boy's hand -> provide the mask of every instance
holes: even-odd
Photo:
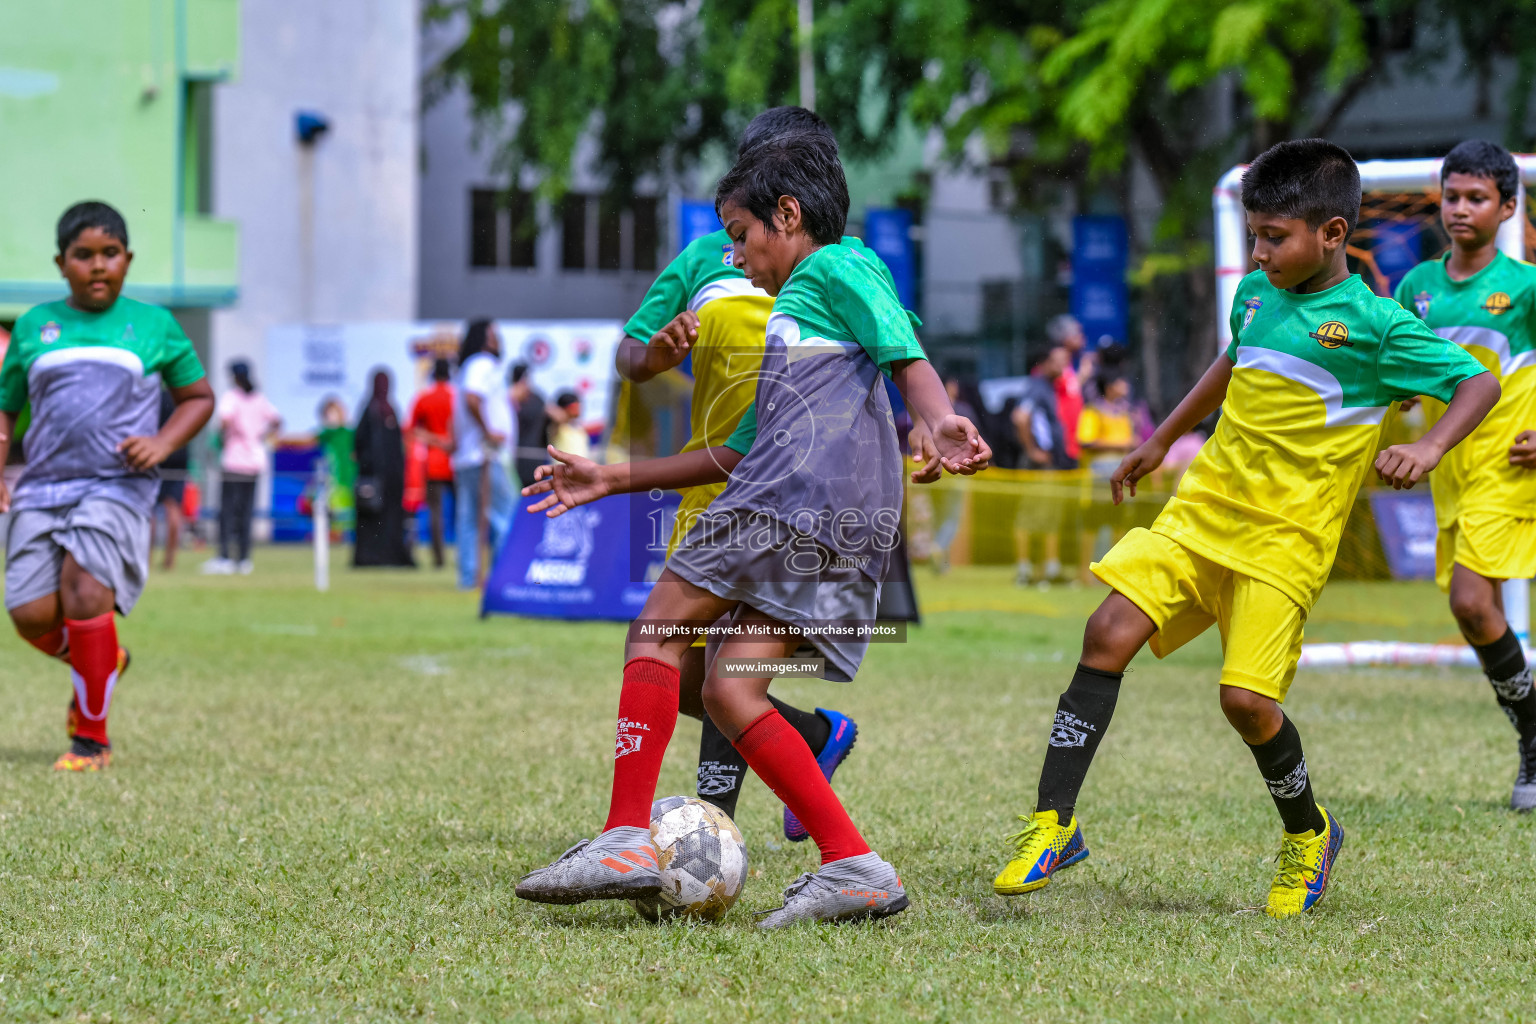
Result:
[[[679,314],[652,337],[646,348],[646,368],[655,373],[661,373],[676,367],[683,362],[697,338],[699,323],[698,315],[688,309]]]
[[[530,506],[529,513],[545,511],[547,517],[554,518],[575,507],[595,501],[610,494],[609,482],[604,472],[604,467],[580,456],[560,451],[552,446],[546,446],[549,454],[557,464],[538,466],[535,475],[535,482],[521,490],[525,497],[549,492],[548,497]]]
[[[1435,468],[1443,454],[1434,444],[1426,444],[1423,439],[1417,442],[1389,447],[1380,453],[1375,463],[1376,472],[1383,483],[1391,484],[1394,490],[1411,489],[1426,473]]]
[[[909,448],[913,462],[922,467],[911,472],[912,483],[923,484],[930,484],[942,477],[942,470],[939,454],[933,440],[933,436],[924,423],[916,421],[909,433]]]
[[[943,468],[952,474],[971,475],[988,467],[993,452],[968,418],[949,413],[940,422],[938,430],[933,433],[932,440]]]
[[[1508,460],[1510,465],[1525,469],[1536,469],[1536,430],[1524,430],[1518,434],[1508,453]]]
[[[157,466],[172,454],[173,449],[156,436],[132,436],[119,443],[117,450],[125,463],[134,470],[143,471]]]
[[[1112,500],[1115,505],[1121,504],[1127,491],[1133,498],[1136,494],[1136,485],[1139,480],[1158,468],[1166,456],[1168,448],[1154,437],[1145,442],[1125,457],[1110,478]]]

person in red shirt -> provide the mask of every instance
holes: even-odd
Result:
[[[1081,381],[1094,376],[1096,360],[1094,354],[1085,352],[1086,339],[1080,322],[1072,315],[1061,315],[1051,320],[1047,326],[1047,333],[1052,345],[1064,348],[1069,356],[1067,367],[1054,383],[1058,407],[1058,414],[1063,426],[1068,455],[1075,460],[1080,459],[1080,447],[1078,439],[1078,422],[1084,407],[1084,399]]]
[[[428,508],[434,568],[444,567],[444,492],[452,493],[454,477],[450,459],[454,443],[452,432],[453,406],[453,390],[450,384],[451,368],[447,359],[439,358],[434,362],[431,386],[420,392],[413,403],[408,424],[409,435],[413,441],[426,446],[426,503]]]

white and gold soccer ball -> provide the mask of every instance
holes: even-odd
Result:
[[[742,892],[748,869],[748,854],[743,838],[731,818],[716,806],[692,797],[674,796],[653,802],[650,827],[664,886],[659,896],[632,902],[637,912],[653,922],[683,915],[713,921],[723,916]]]

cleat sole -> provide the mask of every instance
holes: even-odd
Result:
[[[548,889],[516,887],[514,891],[518,898],[532,902],[556,905],[572,905],[594,900],[650,899],[659,896],[664,886],[659,880],[654,883],[642,885],[612,883],[575,889],[570,888]]]
[[[995,894],[1005,896],[1021,895],[1037,891],[1045,887],[1056,874],[1079,863],[1088,858],[1089,851],[1086,847],[1071,858],[1058,864],[1051,874],[1040,880],[1016,886],[999,886],[994,884],[993,889]]]

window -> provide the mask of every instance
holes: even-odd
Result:
[[[470,191],[470,250],[469,259],[471,267],[493,267],[497,265],[496,212],[496,194],[494,190],[477,188]]]
[[[597,266],[598,270],[620,270],[622,263],[621,255],[623,236],[620,202],[611,196],[603,195],[598,202]]]
[[[213,127],[212,104],[212,82],[192,80],[184,83],[184,108],[182,147],[182,184],[181,207],[184,214],[208,215],[212,213],[212,135]]]
[[[533,268],[536,264],[536,245],[538,229],[534,197],[528,192],[515,188],[508,196],[509,232],[508,265],[514,268]]]
[[[657,254],[659,241],[658,208],[657,200],[652,197],[636,197],[633,202],[633,268],[637,271],[655,271],[657,267]]]
[[[569,270],[581,270],[587,267],[586,248],[587,195],[569,192],[562,200],[561,220],[562,224],[562,268]]]

